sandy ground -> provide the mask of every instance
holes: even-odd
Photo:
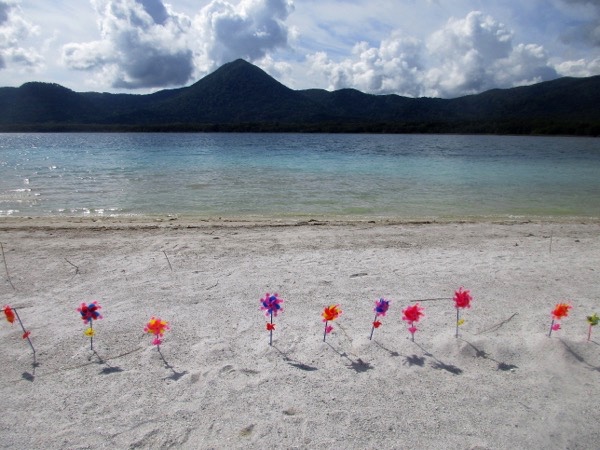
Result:
[[[19,327],[0,318],[1,404],[0,447],[13,449],[156,448],[451,449],[591,449],[600,446],[600,325],[587,343],[587,315],[600,311],[600,223],[540,223],[342,224],[311,222],[300,225],[160,222],[124,224],[116,222],[0,221],[0,238],[5,252],[0,265],[0,303],[16,307],[36,348],[36,363]],[[278,292],[285,300],[271,346],[258,300],[267,292]],[[94,299],[101,304],[104,318],[95,322],[94,353],[76,308]],[[451,297],[460,285],[472,291],[473,308],[465,310],[459,339],[454,336],[456,313]],[[159,352],[142,329],[152,314],[171,323]],[[426,312],[412,343],[401,309],[420,300]],[[345,311],[323,343],[322,307],[338,302]],[[567,299],[574,307],[560,330],[548,335],[553,305]],[[390,310],[369,341],[374,303],[380,296],[391,300]]]

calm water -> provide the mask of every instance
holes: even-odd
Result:
[[[573,216],[600,217],[600,139],[570,138],[418,135],[190,134],[0,134],[0,216],[167,215],[210,217],[258,216],[269,217],[386,217],[408,219],[435,218],[535,216]]]

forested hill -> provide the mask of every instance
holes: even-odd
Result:
[[[564,78],[523,87],[491,90],[480,94],[451,99],[411,98],[394,95],[370,95],[349,88],[331,92],[321,89],[293,90],[278,82],[259,68],[240,59],[227,64],[188,87],[161,91],[145,95],[76,92],[56,84],[29,82],[17,88],[0,87],[0,131],[249,131],[455,133],[600,135],[600,76],[585,78]]]

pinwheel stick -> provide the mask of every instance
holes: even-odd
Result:
[[[328,321],[325,321],[325,326],[323,338],[323,342],[327,341],[326,340],[327,330],[328,325]]]
[[[372,327],[369,339],[372,340],[372,339],[374,332],[375,327],[375,323],[377,320],[378,315],[376,313],[374,318]]]
[[[271,322],[270,332],[269,345],[272,346],[273,330],[273,313],[271,310],[270,317],[270,324]]]
[[[460,314],[460,309],[457,308],[456,326],[456,329],[455,338],[458,338],[459,334],[459,330]],[[414,339],[414,334],[413,337]]]
[[[550,329],[548,335],[548,337],[552,337],[551,336],[554,326],[555,322],[554,318],[551,323]]]
[[[589,342],[591,340],[592,328],[593,325],[591,323],[589,326],[588,332],[588,336],[587,341]]]
[[[92,330],[90,334],[90,350],[94,351],[93,350],[93,322],[91,319],[89,323],[90,325],[90,330]]]
[[[32,350],[35,359],[36,352],[30,339],[26,329],[25,328],[19,316],[17,309],[13,308],[11,308],[15,314],[16,317],[23,331],[24,335],[22,335],[26,337],[29,344]]]

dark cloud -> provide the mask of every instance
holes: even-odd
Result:
[[[189,19],[168,10],[161,0],[94,0],[100,23],[102,40],[85,43],[72,43],[63,47],[63,59],[68,66],[74,69],[96,71],[103,77],[109,77],[114,88],[151,88],[186,84],[194,73],[193,53],[187,46],[187,35],[190,25]]]
[[[577,44],[582,44],[594,47],[600,47],[600,0],[561,0],[566,4],[571,5],[581,11],[582,18],[577,25],[570,27],[562,33],[561,38],[563,42],[570,45]]]
[[[278,48],[287,47],[290,31],[285,21],[294,9],[290,0],[243,0],[237,5],[221,0],[213,0],[210,4],[203,8],[195,19],[194,23],[205,52],[203,56],[215,66],[239,58],[255,61],[264,57],[270,52]]]
[[[135,0],[142,5],[144,9],[153,19],[156,24],[163,25],[168,20],[169,16],[168,12],[161,0]]]
[[[4,24],[4,23],[8,21],[8,15],[11,7],[9,4],[0,1],[0,26]]]
[[[173,54],[167,54],[161,53],[151,48],[147,48],[142,51],[134,52],[130,52],[128,60],[123,62],[122,67],[122,75],[113,81],[113,86],[117,88],[141,88],[153,86],[184,85],[189,79],[190,75],[193,71],[193,57],[192,52],[188,50]]]

